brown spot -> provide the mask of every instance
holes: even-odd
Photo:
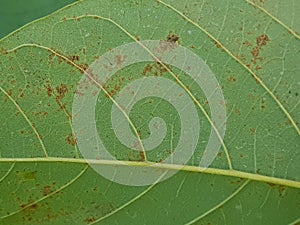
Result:
[[[248,41],[244,41],[243,44],[244,45],[247,47],[252,46],[252,44]]]
[[[167,152],[170,156],[171,155],[173,154],[173,150],[172,149],[168,149]]]
[[[256,131],[255,128],[250,128],[250,132],[253,136],[254,135]]]
[[[279,185],[278,191],[280,196],[283,196],[285,194],[286,188],[285,186],[281,185]]]
[[[222,157],[222,152],[218,152],[217,156],[220,157]]]
[[[267,183],[269,186],[273,188],[273,187],[277,185],[272,183]]]
[[[256,70],[260,70],[262,67],[257,65],[255,68]]]
[[[72,133],[70,134],[66,137],[66,139],[67,143],[73,146],[75,146],[77,143],[77,139],[76,139],[74,134]]]

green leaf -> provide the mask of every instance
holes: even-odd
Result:
[[[49,16],[29,24],[0,41],[0,191],[0,224],[234,224],[298,224],[300,220],[300,176],[299,101],[300,71],[299,20],[296,16],[299,6],[285,1],[199,1],[98,1],[86,0],[68,6]],[[211,84],[206,78],[196,82],[189,73],[170,63],[166,63],[163,57],[182,47],[187,55],[194,54],[199,58],[202,70],[200,78],[213,75],[218,83],[225,102],[217,103],[226,107],[226,131],[223,139],[222,126],[218,126],[210,98],[204,89]],[[165,88],[166,96],[178,86],[196,108],[197,120],[189,121],[188,128],[183,130],[182,117],[180,113],[168,99],[153,95],[136,101],[128,113],[120,103],[127,89],[134,96],[150,88],[145,83],[137,88],[132,84],[140,79],[154,83],[153,90],[158,90],[156,84],[165,79],[174,84],[169,88]],[[87,137],[88,143],[95,143],[96,137],[101,138],[101,144],[113,157],[97,157],[99,152],[82,146],[82,134],[75,123],[77,114],[84,111],[88,105],[81,105],[81,111],[74,103],[83,90],[94,90],[96,102],[92,118],[87,113],[86,118],[95,122],[82,125],[85,131],[94,126],[98,133]],[[107,58],[125,44],[133,44],[132,53],[137,53],[139,46],[150,59],[146,62],[138,62],[121,68],[104,82],[99,80],[96,62],[106,60],[107,67],[99,71],[112,71],[123,63],[129,55],[120,54],[111,59]],[[193,138],[197,137],[195,148],[185,167],[176,161],[176,146],[181,144],[181,139],[196,123],[200,126],[199,134],[189,135],[184,143],[192,145]],[[156,124],[166,127],[165,137],[157,136],[160,142],[149,151],[143,147],[147,145],[143,140],[155,137],[153,131]],[[117,133],[122,127],[123,115],[131,132],[121,133],[138,141],[136,146],[126,146]],[[209,152],[218,153],[208,168],[198,167],[201,161]],[[222,147],[205,150],[212,133],[216,135]],[[145,186],[136,184],[136,177],[146,180],[154,174],[161,174]],[[158,40],[162,49],[152,48],[145,40]],[[112,108],[121,113],[115,127]],[[192,61],[184,61],[185,55],[177,56],[184,65],[189,65]],[[175,160],[164,163],[165,159],[173,156]],[[179,154],[184,154],[192,149],[185,149]],[[90,152],[91,158],[86,157],[86,151]],[[105,176],[103,171],[114,174]],[[127,185],[122,184],[119,180],[127,181]],[[152,140],[148,145],[156,145]]]

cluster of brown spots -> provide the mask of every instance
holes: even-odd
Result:
[[[258,60],[262,61],[262,57],[259,57],[260,49],[261,51],[262,47],[266,45],[269,40],[268,36],[265,34],[261,35],[256,38],[256,46],[252,49],[251,53],[253,57],[254,58],[250,61],[254,64],[256,64],[257,60]]]
[[[89,65],[85,63],[81,64],[79,64],[80,69],[81,67],[80,73],[83,74],[85,70],[86,71],[88,69]]]
[[[77,21],[80,21],[80,18],[78,18],[75,16],[72,17],[72,18]]]
[[[236,78],[232,75],[231,75],[226,79],[230,82],[235,82],[236,80]]]
[[[261,109],[264,110],[265,108],[265,104],[264,100],[261,100]]]
[[[168,149],[167,152],[169,155],[172,155],[174,151],[172,149]]]
[[[12,94],[12,89],[8,90],[7,92],[8,96],[4,95],[4,102],[7,102],[8,98],[9,95],[10,96],[12,96],[13,92]]]
[[[127,56],[120,55],[116,55],[115,57],[115,61],[117,65],[117,66],[121,66],[124,61],[126,60]]]
[[[174,34],[169,34],[167,37],[167,41],[173,43],[179,43],[179,39],[180,37],[178,35]]]
[[[32,111],[34,112],[31,112],[31,114],[37,117],[38,116],[48,116],[48,112],[44,111],[40,111],[36,112]]]
[[[160,41],[159,44],[159,48],[157,48],[153,49],[153,53],[158,56],[161,55],[168,50],[171,50],[177,47],[178,47],[179,41],[179,36],[178,36],[175,34],[169,34],[166,39],[166,41]],[[157,58],[154,58],[154,61],[157,61]],[[167,44],[166,42],[167,40]]]
[[[68,88],[67,88],[66,84],[61,84],[61,86],[57,86],[56,88],[57,94],[57,98],[60,99],[64,98],[66,93],[68,92]]]
[[[262,34],[264,35],[259,36],[256,38],[256,42],[257,46],[265,46],[269,40],[268,36],[266,34]]]
[[[29,209],[33,210],[38,208],[38,206],[35,202],[35,204],[28,203],[30,204],[22,204],[19,206],[23,209],[26,209],[24,208]]]
[[[147,73],[151,73],[152,71],[152,66],[149,64],[147,64],[143,70],[142,73],[142,75],[146,75]]]
[[[88,224],[94,222],[95,222],[96,219],[94,217],[90,217],[88,218],[87,218],[83,221],[86,222]]]
[[[150,74],[156,76],[163,76],[161,75],[169,70],[171,71],[171,67],[170,66],[166,64],[162,64],[158,62],[154,63],[153,65],[147,64],[144,68],[142,72],[142,75],[146,76],[146,75]]]
[[[81,74],[85,73],[84,72],[88,67],[89,66],[85,63],[81,64],[74,63],[77,61],[80,61],[80,56],[78,55],[63,56],[63,54],[57,50],[51,49],[49,49],[50,55],[48,56],[49,60],[49,65],[52,65],[54,56],[57,56],[57,60],[58,64],[60,64],[64,61],[68,64],[77,69],[78,69]],[[83,51],[85,55],[86,52],[86,49],[84,47]]]
[[[73,62],[75,61],[79,61],[80,59],[81,58],[77,55],[73,55],[71,56],[67,56],[68,59]]]
[[[222,46],[220,42],[213,40],[213,42],[217,48],[221,48]]]
[[[45,86],[44,86],[47,92],[47,94],[50,98],[53,94],[53,88],[49,85]]]
[[[77,139],[76,139],[74,134],[72,133],[68,135],[65,140],[66,140],[66,142],[72,146],[75,146],[77,143]]]
[[[52,193],[53,191],[51,187],[52,186],[47,185],[42,188],[42,192],[43,196],[46,196]]]
[[[68,118],[71,118],[71,116],[67,109],[66,108],[66,102],[64,105],[61,100],[65,97],[66,93],[68,93],[68,89],[66,85],[67,84],[61,84],[61,85],[56,87],[56,98],[55,96],[56,102],[59,106],[59,111],[62,110],[65,112]]]

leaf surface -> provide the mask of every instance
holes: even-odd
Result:
[[[300,188],[299,89],[300,84],[299,20],[296,16],[297,3],[291,4],[285,1],[283,13],[281,1],[271,1],[279,11],[273,10],[269,1],[186,1],[96,1],[86,0],[71,5],[49,16],[28,25],[0,41],[0,191],[0,224],[279,224],[297,224],[300,220]],[[128,148],[116,137],[111,120],[111,110],[120,91],[134,80],[144,77],[163,77],[179,85],[194,98],[200,123],[199,139],[194,153],[184,168],[174,164],[157,164],[158,168],[181,171],[160,183],[160,179],[147,186],[132,186],[119,184],[101,176],[88,165],[77,144],[72,122],[72,105],[78,84],[83,77],[89,75],[86,69],[97,59],[110,50],[127,43],[149,40],[170,40],[170,34],[179,37],[175,44],[184,46],[202,59],[214,74],[222,89],[226,107],[226,131],[223,144],[208,170],[200,170],[199,165],[212,128],[211,112],[206,96],[198,85],[184,72],[172,66],[169,71],[162,63],[149,62],[133,64],[117,72],[104,85],[105,92],[99,94],[95,111],[95,121],[98,133],[104,145],[117,159],[128,162],[126,167],[144,168],[146,178],[149,167],[142,152]],[[165,100],[153,96],[141,100],[134,105],[128,117],[132,124],[132,134],[144,139],[150,136],[149,123],[155,117],[161,117],[166,123],[167,133],[160,145],[146,154],[149,161],[158,162],[169,156],[180,141],[181,125],[178,112]],[[118,161],[100,160],[91,161],[113,171]]]

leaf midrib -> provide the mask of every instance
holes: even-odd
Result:
[[[252,173],[231,169],[203,168],[198,166],[194,166],[174,164],[159,163],[149,162],[125,161],[111,160],[101,160],[89,159],[77,158],[49,157],[39,157],[35,158],[0,158],[0,163],[19,163],[17,162],[26,163],[46,162],[59,163],[57,162],[66,163],[75,163],[79,164],[100,165],[107,165],[139,167],[153,167],[162,169],[183,171],[209,174],[213,175],[217,175],[247,179],[255,181],[264,182],[264,183],[281,185],[296,188],[300,188],[300,181],[296,181],[282,178],[273,177]]]

